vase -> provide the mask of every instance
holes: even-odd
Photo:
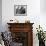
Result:
[[[45,46],[45,41],[41,40],[39,40],[39,46]]]

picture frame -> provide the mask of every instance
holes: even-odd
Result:
[[[27,5],[14,5],[14,16],[26,16],[27,14]]]

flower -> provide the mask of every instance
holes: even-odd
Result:
[[[39,28],[35,28],[37,29],[37,32],[36,37],[38,34],[38,40],[42,40],[45,41],[45,37],[42,27],[41,28],[39,24]]]

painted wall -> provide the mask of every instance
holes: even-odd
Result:
[[[46,12],[46,0],[40,0],[40,6],[41,12],[45,14]]]
[[[0,31],[3,31],[1,30],[2,28],[2,0],[0,0]]]
[[[3,26],[5,26],[4,28],[6,31],[6,27],[5,29],[6,26],[4,25],[6,25],[7,21],[11,19],[15,19],[19,20],[19,22],[24,22],[26,20],[30,20],[30,22],[37,23],[38,24],[40,19],[39,14],[40,16],[40,0],[39,1],[37,0],[33,1],[35,0],[28,0],[30,1],[24,0],[23,1],[21,0],[17,1],[19,0],[3,0],[2,3],[2,20]],[[14,16],[14,5],[18,5],[18,4],[22,5],[20,4],[24,5],[27,5],[27,16]],[[20,3],[20,2],[21,2],[22,3]],[[19,18],[20,19],[18,19],[18,18]],[[37,20],[38,20],[38,21],[37,22]]]
[[[40,0],[40,23],[43,28],[44,31],[46,31],[46,20],[45,22],[46,18],[46,0]]]

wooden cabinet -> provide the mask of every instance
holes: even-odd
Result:
[[[9,31],[11,31],[13,39],[15,40],[12,40],[19,43],[23,43],[23,45],[21,46],[33,46],[33,30],[31,29],[33,29],[32,25],[34,24],[32,23],[6,23],[9,25],[8,29],[9,27]]]

